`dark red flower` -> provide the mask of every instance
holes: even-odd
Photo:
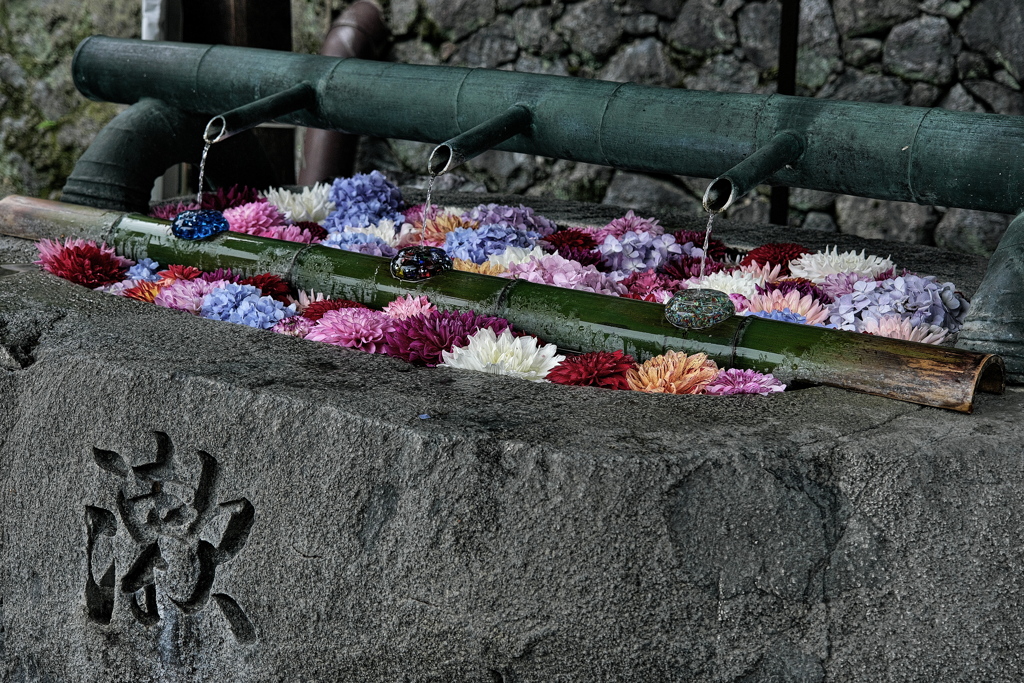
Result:
[[[124,296],[151,304],[160,290],[160,288],[156,283],[147,281],[141,281],[136,286],[129,289],[124,292]]]
[[[773,267],[777,265],[781,265],[780,275],[785,276],[791,274],[788,265],[790,261],[810,252],[810,249],[796,243],[769,243],[756,248],[748,252],[740,264],[747,267],[755,262],[763,266],[767,264]]]
[[[189,203],[171,202],[173,203],[162,204],[151,207],[149,215],[155,218],[172,221],[179,214],[187,210],[195,210],[201,207],[197,204],[193,203]]]
[[[702,250],[706,232],[702,231],[681,230],[673,233],[677,243],[681,245],[691,242]],[[712,237],[709,242],[708,257],[717,261],[723,261],[729,250],[723,242]]]
[[[263,296],[269,296],[288,305],[288,296],[291,291],[289,284],[277,275],[268,273],[264,273],[240,280],[238,284],[255,286],[260,289]]]
[[[95,288],[124,280],[128,269],[134,263],[116,255],[112,248],[81,239],[69,239],[62,243],[45,239],[36,244],[41,257],[37,262],[45,271],[86,287]]]
[[[254,202],[267,202],[265,198],[261,197],[258,190],[240,184],[236,184],[228,188],[218,188],[216,192],[203,192],[201,208],[221,211]]]
[[[319,241],[325,239],[329,233],[325,228],[316,222],[308,221],[300,221],[295,223],[295,225],[310,232],[313,236],[314,240]]]
[[[158,272],[157,275],[166,280],[193,280],[202,276],[203,272],[195,267],[175,264],[170,266],[166,269]]]
[[[811,281],[803,278],[785,278],[772,283],[766,283],[764,286],[756,285],[757,294],[766,294],[775,290],[780,291],[783,295],[787,294],[791,291],[798,291],[801,297],[809,295],[814,299],[824,304],[832,303],[832,298]]]
[[[313,302],[303,311],[302,315],[308,319],[315,322],[321,319],[326,312],[333,310],[338,310],[348,308],[367,308],[367,306],[354,301],[343,299],[326,299],[319,301]]]
[[[606,272],[608,269],[603,259],[602,255],[599,251],[575,247],[560,247],[558,251],[559,255],[568,260],[576,261],[582,265],[594,265],[599,271]]]
[[[674,255],[660,267],[660,271],[666,276],[675,280],[685,280],[700,276],[700,257],[694,257],[683,255]],[[729,272],[736,267],[709,259],[705,263],[704,275],[708,275],[722,271]]]
[[[442,311],[435,311],[428,314],[415,316],[402,320],[396,320],[393,331],[387,333],[386,354],[414,363],[431,367],[442,363],[442,351],[450,351],[456,346],[466,346],[469,337],[483,327],[489,327],[497,334],[512,327],[506,319],[478,315],[474,312]]]
[[[546,379],[555,383],[582,386],[595,386],[620,390],[629,389],[626,377],[626,372],[636,364],[632,356],[617,350],[613,352],[598,351],[568,357],[548,373]]]
[[[627,288],[628,292],[625,296],[629,298],[647,301],[662,302],[659,293],[665,291],[674,292],[683,288],[684,283],[653,271],[640,271],[632,273],[619,283]]]
[[[597,248],[597,243],[591,235],[582,231],[573,229],[563,229],[549,235],[541,240],[541,246],[549,245],[551,249],[559,252],[564,258],[568,258],[565,254],[564,249],[581,250],[589,251]]]
[[[200,278],[205,281],[210,282],[214,282],[220,280],[225,280],[236,284],[241,278],[233,273],[230,268],[218,268],[217,270],[210,272],[203,272]]]

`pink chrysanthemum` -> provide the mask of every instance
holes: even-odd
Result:
[[[316,237],[312,232],[297,225],[285,225],[281,226],[274,226],[255,232],[248,233],[256,236],[292,242],[310,244],[317,243],[322,240]]]
[[[860,331],[868,334],[909,341],[932,344],[940,344],[947,335],[948,331],[940,326],[923,323],[913,327],[910,318],[905,319],[896,312],[879,316],[865,313]]]
[[[685,280],[700,277],[701,258],[683,254],[673,256],[658,269],[669,277],[676,280]],[[714,260],[709,257],[704,263],[704,274],[708,275],[720,272],[730,272],[737,267]]]
[[[792,313],[805,316],[807,324],[813,325],[825,323],[829,317],[829,310],[809,295],[801,296],[799,291],[794,290],[784,294],[777,289],[764,294],[757,294],[749,298],[747,312],[762,312],[783,311],[787,309]]]
[[[273,332],[302,339],[305,338],[312,329],[315,323],[300,315],[295,315],[283,319],[271,328]]]
[[[428,314],[436,310],[435,306],[424,296],[415,297],[409,296],[400,296],[393,301],[384,308],[384,312],[391,317],[395,319],[402,320],[415,316]]]
[[[91,289],[116,283],[124,279],[128,270],[135,262],[116,255],[113,249],[104,244],[98,245],[94,242],[78,239],[69,239],[62,243],[44,238],[36,244],[41,258],[35,262],[45,271]]]
[[[427,314],[394,321],[394,330],[387,335],[387,353],[412,363],[433,367],[443,362],[442,353],[467,344],[469,337],[483,327],[491,328],[496,334],[511,327],[506,319],[480,316],[473,312],[434,311]]]
[[[749,301],[743,294],[737,293],[730,293],[728,296],[733,303],[736,311],[736,313],[742,313],[748,310],[749,305]]]
[[[686,288],[686,284],[654,271],[638,271],[631,274],[619,283],[628,290],[624,297],[659,303],[665,303],[676,291]]]
[[[199,277],[207,282],[226,281],[233,283],[238,283],[241,278],[240,276],[234,274],[230,268],[219,268],[210,272],[203,272]]]
[[[351,308],[367,308],[365,305],[358,302],[344,299],[324,299],[311,302],[305,308],[301,314],[308,319],[315,322],[320,320],[327,312]]]
[[[592,266],[583,266],[577,262],[566,259],[555,253],[519,264],[510,264],[507,277],[583,291],[594,292],[616,296],[620,296],[626,292],[625,288]]]
[[[751,275],[756,279],[763,283],[773,283],[782,277],[783,273],[783,265],[777,264],[763,264],[755,261],[745,265],[740,265],[740,271]]]
[[[596,244],[601,244],[610,235],[620,239],[626,232],[646,232],[654,236],[659,236],[665,233],[664,229],[656,219],[637,217],[631,209],[625,216],[613,220],[600,229],[588,227],[578,229],[582,232],[589,234],[594,240]]]
[[[785,295],[792,291],[798,291],[801,297],[809,295],[814,299],[826,305],[831,303],[832,299],[825,294],[819,286],[806,279],[800,278],[785,278],[771,282],[767,282],[763,285],[759,285],[756,289],[758,294],[766,294],[772,291],[779,291]]]
[[[289,305],[294,305],[297,312],[301,315],[313,303],[323,301],[327,298],[321,293],[307,292],[299,290],[297,297],[289,297],[285,303]]]
[[[360,350],[370,353],[384,352],[386,335],[394,330],[395,321],[382,312],[366,308],[348,308],[326,312],[305,337],[307,339]]]
[[[184,211],[197,210],[201,207],[194,203],[184,203],[178,202],[176,203],[161,204],[151,207],[149,214],[152,217],[164,220],[173,221],[176,216]]]
[[[594,386],[618,390],[629,390],[626,374],[635,364],[634,358],[620,350],[612,352],[598,351],[567,357],[547,374],[546,378],[551,382],[568,385],[585,386]]]
[[[203,192],[201,209],[208,209],[223,211],[251,203],[262,203],[267,202],[266,198],[261,196],[260,192],[256,189],[239,184],[235,184],[228,188],[219,188],[214,192]]]
[[[274,204],[264,202],[252,202],[224,210],[223,214],[228,223],[231,231],[259,236],[266,236],[270,233],[279,232],[288,226],[287,220]]]
[[[720,371],[712,381],[704,387],[703,393],[712,395],[767,394],[785,391],[786,386],[770,374],[764,374],[748,369],[728,369]]]
[[[177,280],[161,288],[154,298],[152,303],[166,308],[184,311],[198,315],[205,297],[209,292],[229,283],[225,280],[207,281],[200,278],[192,280]]]

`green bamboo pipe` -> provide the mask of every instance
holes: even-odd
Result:
[[[204,242],[185,242],[170,236],[168,221],[11,195],[0,202],[0,233],[30,238],[73,236],[105,242],[128,258],[189,265],[208,271],[226,267],[248,276],[270,271],[298,287],[381,307],[401,295],[426,295],[439,306],[506,318],[518,328],[569,351],[622,350],[641,361],[669,350],[705,353],[719,365],[770,372],[790,384],[824,384],[962,412],[971,412],[975,390],[1003,391],[1003,364],[998,356],[751,317],[734,316],[713,328],[685,332],[665,322],[663,305],[452,270],[420,283],[403,283],[390,276],[388,259],[332,249],[227,232]]]
[[[776,184],[884,199],[1018,214],[1024,209],[1024,117],[774,95],[718,93],[505,71],[388,63],[232,47],[131,40],[94,36],[80,43],[71,68],[77,89],[92,99],[131,104],[150,96],[188,112],[216,116],[306,81],[314,85],[316,105],[278,120],[305,126],[438,144],[461,134],[519,104],[532,113],[531,128],[498,145],[498,149],[611,166],[622,169],[715,178],[766,145],[783,131],[792,130],[807,143],[799,161],[763,180]]]

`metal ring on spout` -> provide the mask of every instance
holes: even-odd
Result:
[[[464,156],[457,150],[447,143],[443,143],[434,148],[428,160],[428,170],[431,175],[441,175],[458,166],[465,162]]]
[[[210,119],[203,133],[203,139],[205,143],[210,144],[218,142],[227,137],[228,128],[226,119],[221,114]],[[215,124],[219,124],[220,128],[216,135],[211,138],[211,127]]]

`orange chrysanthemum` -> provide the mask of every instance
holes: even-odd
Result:
[[[718,367],[702,353],[688,355],[682,352],[668,351],[663,355],[654,357],[637,367],[629,370],[625,376],[630,389],[651,393],[694,394],[700,393],[703,388],[717,376]]]
[[[457,270],[487,275],[498,276],[507,272],[507,268],[498,264],[486,260],[483,264],[477,264],[471,261],[465,259],[453,258],[453,268]]]
[[[425,222],[422,231],[422,244],[430,246],[439,246],[444,245],[446,234],[460,228],[478,229],[479,225],[476,221],[464,220],[457,214],[445,212]]]
[[[153,303],[156,296],[160,292],[160,287],[157,283],[146,281],[140,281],[136,286],[129,289],[124,292],[124,296],[148,303]]]

